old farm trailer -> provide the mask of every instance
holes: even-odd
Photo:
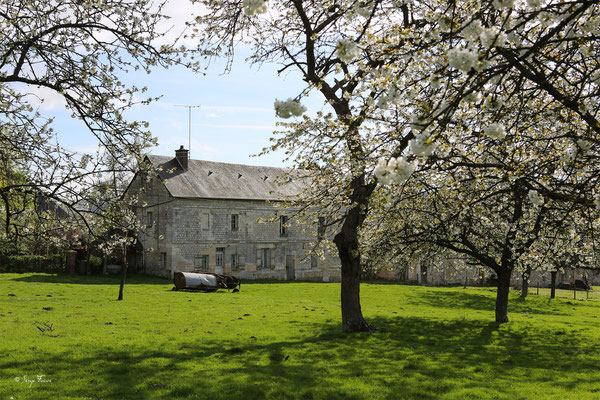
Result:
[[[241,284],[238,278],[232,276],[207,273],[174,272],[174,283],[175,287],[174,290],[179,290],[188,289],[208,291],[215,291],[219,289],[234,289],[234,292],[239,290]]]

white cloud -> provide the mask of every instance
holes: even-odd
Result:
[[[66,109],[66,102],[63,96],[54,90],[45,87],[37,86],[21,87],[20,92],[27,95],[27,99],[34,108],[39,108],[42,110],[62,110]]]
[[[171,43],[179,38],[179,44],[183,44],[190,47],[197,45],[196,41],[188,37],[183,39],[182,34],[185,30],[189,37],[191,29],[186,29],[186,22],[193,21],[196,16],[206,13],[206,8],[201,4],[192,2],[188,0],[168,0],[162,10],[162,14],[166,15],[171,18],[159,24],[159,31],[165,32],[164,36],[158,40],[158,44]]]
[[[151,150],[151,154],[170,155],[175,155],[175,150],[179,148],[182,144],[185,148],[189,147],[188,137],[177,136],[164,139],[160,137],[158,147]],[[213,146],[208,145],[203,142],[193,139],[192,140],[190,152],[191,152],[191,157],[195,159],[213,159],[218,153],[218,148]]]
[[[94,154],[100,151],[103,151],[104,147],[100,145],[88,145],[86,146],[77,146],[73,148],[69,149],[69,150],[79,154]]]
[[[228,111],[235,112],[266,112],[274,114],[274,108],[243,106],[203,106],[202,109],[206,110],[226,112]]]
[[[208,114],[204,114],[204,118],[211,119],[219,119],[224,117],[224,115],[223,114],[211,113],[206,113]]]
[[[206,127],[210,128],[227,129],[254,130],[259,131],[269,130],[267,131],[272,131],[276,129],[276,126],[270,125],[232,125],[210,124],[192,124],[192,126]]]
[[[191,104],[194,105],[200,105],[199,110],[204,111],[211,111],[216,113],[233,112],[253,112],[270,113],[274,115],[274,110],[271,106],[270,108],[266,107],[239,106],[219,105],[213,105]],[[159,106],[162,108],[169,109],[172,107],[181,106],[181,104],[161,101],[158,101],[152,104],[155,106]]]

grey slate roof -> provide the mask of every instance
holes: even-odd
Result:
[[[279,187],[275,178],[284,174],[290,170],[280,168],[234,164],[190,159],[187,170],[183,170],[175,157],[148,155],[147,159],[151,162],[171,195],[178,198],[230,199],[249,200],[283,200],[287,197],[294,196],[304,191],[303,179],[295,179]]]

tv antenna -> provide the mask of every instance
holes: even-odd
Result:
[[[188,138],[189,143],[188,144],[188,158],[191,159],[191,135],[192,123],[191,125],[192,117],[192,109],[195,108],[199,108],[202,106],[198,105],[176,105],[174,106],[188,108]]]

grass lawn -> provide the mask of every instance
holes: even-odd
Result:
[[[146,277],[130,277],[122,303],[117,301],[118,277],[78,277],[37,274],[0,274],[0,399],[364,399],[600,399],[600,303],[531,296],[524,301],[511,294],[508,324],[493,324],[494,290],[489,288],[437,288],[383,284],[363,284],[361,293],[364,316],[383,331],[348,335],[340,332],[339,283],[244,283],[240,293],[171,292],[172,282]]]

